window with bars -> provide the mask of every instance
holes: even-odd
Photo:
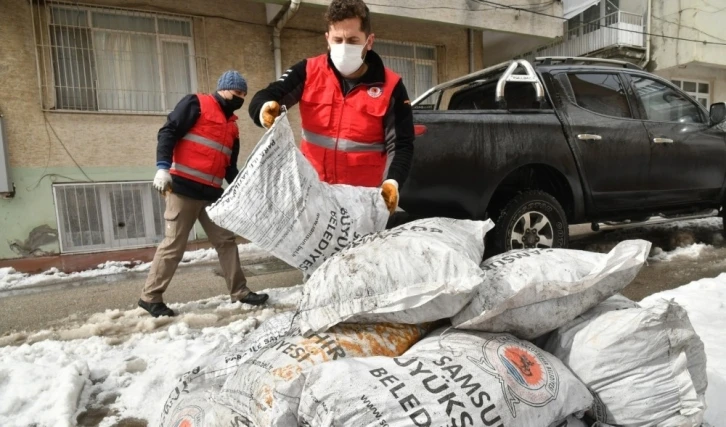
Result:
[[[413,100],[430,88],[437,84],[437,56],[436,47],[432,46],[410,43],[383,41],[377,40],[374,45],[374,49],[381,57],[385,65],[400,75],[408,92],[409,97]]]
[[[67,184],[55,184],[53,188],[62,253],[87,252],[149,246],[159,243],[164,237],[164,214],[165,204],[163,197],[153,190],[150,182],[125,182],[119,183]],[[193,229],[189,239],[196,237]]]
[[[698,81],[672,80],[672,83],[679,87],[690,96],[705,107],[709,109],[710,103],[710,85],[708,82]]]
[[[54,109],[108,112],[159,113],[171,110],[183,95],[196,91],[196,73],[193,48],[192,21],[185,18],[112,9],[102,9],[56,4],[47,7],[49,35],[46,48],[42,50],[48,57],[53,71],[45,78],[52,79],[47,90],[55,96]]]

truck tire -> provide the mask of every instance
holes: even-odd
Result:
[[[488,240],[489,250],[487,251],[488,255],[494,255],[515,249],[554,248],[567,248],[569,241],[569,232],[566,214],[558,201],[548,193],[535,190],[520,193],[507,203],[499,215]]]

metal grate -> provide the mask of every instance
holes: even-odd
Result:
[[[376,41],[373,48],[381,57],[385,65],[400,75],[408,92],[410,99],[415,99],[429,89],[437,84],[437,47],[411,43],[382,41]]]
[[[67,184],[55,184],[53,188],[62,253],[102,251],[107,250],[151,246],[160,242],[164,236],[164,214],[165,204],[163,197],[153,190],[150,182],[124,182],[119,183]],[[195,239],[195,233],[193,228],[189,239]]]
[[[206,81],[206,59],[195,55],[193,25],[193,17],[154,14],[113,8],[102,8],[65,3],[47,2],[32,8],[43,109],[50,110],[119,113],[161,113],[170,111],[183,96],[197,91],[198,71],[204,74],[199,81]]]

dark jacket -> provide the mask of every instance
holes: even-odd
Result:
[[[195,93],[182,98],[171,113],[167,116],[167,121],[158,133],[157,156],[157,167],[163,167],[170,168],[172,163],[173,151],[176,144],[195,124],[201,113],[199,99]],[[180,195],[199,200],[215,201],[221,197],[223,189],[199,183],[176,175],[172,175],[172,192]],[[230,165],[227,169],[225,178],[228,183],[232,182],[238,174],[237,161],[239,153],[239,138],[234,143]],[[222,108],[228,119],[234,112],[229,110],[220,94],[214,93],[215,98]]]
[[[406,181],[410,168],[414,152],[413,142],[415,138],[414,134],[412,108],[405,86],[401,79],[394,89],[393,94],[393,104],[383,118],[386,135],[392,135],[386,141],[390,164],[386,179],[395,179],[401,185]],[[249,105],[249,114],[256,125],[261,126],[259,119],[260,112],[265,102],[276,101],[289,109],[300,101],[305,85],[307,64],[307,60],[303,60],[284,72],[280,79],[272,83],[266,88],[256,93]],[[374,51],[369,51],[366,55],[367,72],[355,83],[360,84],[371,84],[383,81],[385,73],[382,59]],[[327,61],[337,76],[343,93],[347,94],[356,84],[346,84],[346,81],[335,68],[329,56]]]

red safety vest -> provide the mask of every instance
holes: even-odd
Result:
[[[387,168],[388,157],[386,152],[384,118],[389,106],[393,90],[400,79],[398,75],[386,67],[385,72],[385,82],[370,85],[364,84],[358,85],[344,97],[338,79],[328,63],[327,53],[307,60],[305,85],[300,102],[300,109],[302,124],[302,136],[301,151],[317,171],[321,180],[333,184],[345,184],[357,186],[374,187],[381,185]]]
[[[231,160],[231,156],[234,142],[239,136],[239,132],[236,122],[238,117],[234,115],[227,119],[220,105],[213,95],[203,94],[198,94],[201,112],[200,116],[193,127],[176,144],[173,153],[173,162],[169,173],[217,188],[221,187]]]

